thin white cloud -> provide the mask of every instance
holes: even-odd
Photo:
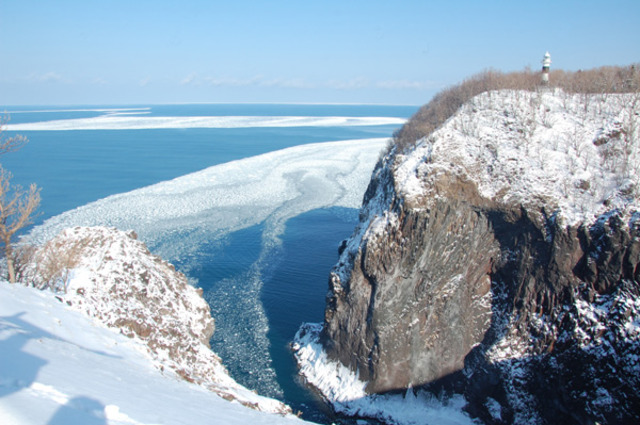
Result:
[[[253,76],[255,77],[244,78],[233,78],[207,77],[203,78],[203,83],[207,85],[218,87],[221,86],[240,87],[255,86],[260,84],[263,80],[261,76]]]
[[[180,81],[180,85],[208,86],[217,87],[265,87],[288,88],[298,88],[296,89],[312,88],[316,86],[300,78],[283,79],[279,78],[267,79],[260,75],[244,78],[209,76],[200,77],[195,73],[191,73]]]
[[[279,79],[265,80],[260,83],[260,86],[269,87],[288,88],[303,89],[314,88],[314,85],[300,78],[293,78],[291,79]]]
[[[326,83],[326,87],[333,89],[344,90],[349,90],[360,89],[364,88],[371,87],[371,84],[369,80],[363,77],[358,77],[348,80],[331,80]]]
[[[424,81],[400,80],[395,80],[373,81],[364,77],[358,77],[348,80],[331,80],[326,83],[326,87],[333,89],[342,90],[380,89],[391,90],[427,90],[435,88],[437,86],[434,82]]]
[[[333,79],[322,83],[316,83],[308,81],[303,78],[274,78],[268,79],[260,75],[244,78],[209,76],[200,76],[195,73],[191,73],[180,81],[180,85],[186,85],[220,87],[261,87],[276,88],[299,89],[309,89],[324,88],[343,91],[369,89],[402,90],[427,90],[435,88],[437,85],[431,81],[393,80],[376,81],[363,77],[357,77],[346,80]]]
[[[195,73],[191,73],[180,81],[180,84],[183,85],[190,85],[195,83],[197,79],[197,74]]]
[[[437,84],[433,82],[425,81],[398,80],[390,80],[388,81],[380,81],[375,84],[377,88],[385,89],[398,90],[403,90],[407,89],[414,90],[426,90],[435,88]]]
[[[32,73],[26,76],[26,80],[33,82],[45,83],[58,82],[66,82],[66,79],[64,78],[58,73],[51,71],[44,73]]]

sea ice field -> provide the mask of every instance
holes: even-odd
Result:
[[[392,133],[414,112],[416,108],[351,105],[227,105],[178,105],[158,107],[61,108],[14,110],[8,131],[28,135],[30,143],[3,164],[24,184],[34,180],[42,189],[44,214],[27,237],[39,242],[49,239],[65,227],[94,224],[134,230],[154,253],[175,264],[195,285],[202,287],[217,324],[211,344],[237,381],[263,395],[278,398],[305,412],[305,418],[321,422],[331,421],[321,403],[298,384],[294,362],[287,345],[302,322],[322,320],[328,273],[337,256],[338,243],[350,235],[372,170]]]

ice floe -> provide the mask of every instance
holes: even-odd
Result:
[[[6,131],[43,131],[94,130],[116,130],[210,128],[282,127],[320,127],[402,125],[407,119],[390,117],[300,116],[139,116],[140,111],[136,112],[128,112],[120,111],[116,113],[108,113],[97,117],[54,120],[16,124],[7,124]]]

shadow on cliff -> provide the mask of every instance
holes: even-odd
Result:
[[[414,390],[423,389],[444,399],[454,394],[463,394],[467,401],[466,412],[488,424],[541,423],[547,424],[570,423],[583,425],[640,423],[640,379],[637,373],[640,356],[640,344],[637,337],[627,338],[619,334],[627,322],[614,318],[594,319],[594,326],[585,318],[602,299],[619,296],[637,301],[640,291],[640,216],[628,217],[614,210],[604,214],[588,227],[567,225],[552,212],[523,206],[491,206],[473,207],[474,212],[486,219],[490,231],[478,233],[483,242],[472,246],[488,253],[478,269],[490,280],[491,316],[482,315],[482,329],[459,355],[464,361],[455,365],[461,369],[432,381],[414,384]],[[459,250],[470,249],[464,238],[451,238],[448,246]],[[456,352],[454,347],[441,344],[443,357]],[[384,393],[406,394],[407,388],[396,388]],[[414,237],[423,244],[424,234]],[[415,267],[417,263],[412,257],[409,267]],[[639,315],[622,311],[625,320],[632,314]],[[589,339],[583,338],[581,332],[589,333]],[[416,252],[426,249],[416,244]],[[437,229],[450,229],[443,224]],[[407,225],[410,231],[416,226]]]
[[[547,424],[571,423],[592,425],[597,422],[612,424],[636,424],[640,418],[640,400],[637,377],[626,376],[627,356],[640,356],[640,343],[615,333],[624,327],[622,318],[628,311],[610,312],[611,319],[597,337],[606,344],[579,345],[572,336],[577,326],[576,296],[587,296],[590,303],[597,295],[611,295],[612,299],[624,293],[631,299],[639,296],[637,228],[626,234],[622,221],[614,213],[604,216],[589,228],[564,228],[551,216],[536,220],[523,209],[515,211],[487,213],[502,255],[494,260],[491,277],[492,311],[491,323],[481,342],[466,356],[464,369],[421,386],[431,392],[460,393],[468,400],[467,412],[489,424],[515,423],[538,415]],[[487,356],[503,339],[508,338],[508,346],[518,342],[518,335],[534,354],[516,358],[510,351],[513,347],[503,347],[503,359],[493,351],[491,363]],[[550,322],[555,331],[532,324],[541,317]],[[496,410],[497,401],[502,407]]]
[[[640,421],[640,395],[638,391],[637,377],[627,371],[634,368],[629,365],[627,355],[640,356],[640,345],[632,340],[623,340],[615,335],[604,335],[605,339],[613,342],[611,346],[598,345],[580,346],[567,341],[548,345],[547,350],[540,354],[491,361],[487,361],[487,354],[505,334],[502,320],[495,320],[483,341],[466,356],[464,369],[445,376],[437,380],[413,387],[414,395],[420,390],[426,391],[444,402],[457,394],[463,394],[467,403],[464,409],[470,416],[490,425],[527,423],[592,425],[599,424],[637,425]],[[407,388],[399,388],[384,394],[406,395]]]

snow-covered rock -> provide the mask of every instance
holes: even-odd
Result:
[[[238,384],[230,377],[218,356],[210,350],[209,341],[215,328],[208,304],[202,297],[202,292],[188,284],[187,279],[170,264],[150,253],[145,244],[137,240],[135,233],[104,227],[76,227],[65,230],[31,254],[31,266],[24,274],[24,280],[37,287],[50,287],[58,291],[56,297],[69,308],[80,311],[102,325],[117,329],[124,335],[143,342],[153,362],[159,370],[176,375],[189,382],[196,383],[225,398],[262,411],[289,414],[291,409],[276,400],[260,397]]]
[[[467,412],[487,423],[624,423],[640,420],[640,383],[633,371],[637,368],[640,344],[636,331],[639,318],[635,300],[640,292],[640,232],[638,209],[640,186],[640,96],[636,94],[569,94],[559,90],[507,91],[486,92],[470,100],[432,134],[418,141],[412,150],[393,150],[375,168],[361,212],[360,222],[351,238],[343,244],[339,261],[331,274],[324,325],[317,338],[297,340],[298,358],[305,377],[339,407],[343,401],[342,378],[328,379],[326,370],[351,370],[368,398],[391,392],[445,389],[465,394]],[[422,423],[398,417],[386,420],[399,423]],[[323,353],[307,354],[320,346]]]
[[[439,182],[453,177],[467,181],[477,188],[478,197],[500,204],[520,204],[531,210],[544,208],[568,225],[593,223],[596,217],[612,209],[637,210],[640,190],[640,98],[639,93],[591,95],[565,93],[557,89],[553,91],[508,91],[486,92],[470,100],[438,130],[418,142],[411,153],[395,157],[394,177],[395,189],[406,202],[424,209],[447,193],[441,193]]]
[[[320,341],[321,324],[305,323],[296,334],[292,348],[301,368],[300,373],[308,383],[319,390],[326,399],[330,401],[334,409],[339,413],[350,416],[373,418],[391,424],[427,425],[431,424],[446,425],[471,425],[475,422],[462,410],[466,400],[461,396],[439,398],[425,391],[408,388],[400,394],[368,394],[365,389],[368,383],[361,380],[357,372],[353,372],[339,362],[329,359]]]

